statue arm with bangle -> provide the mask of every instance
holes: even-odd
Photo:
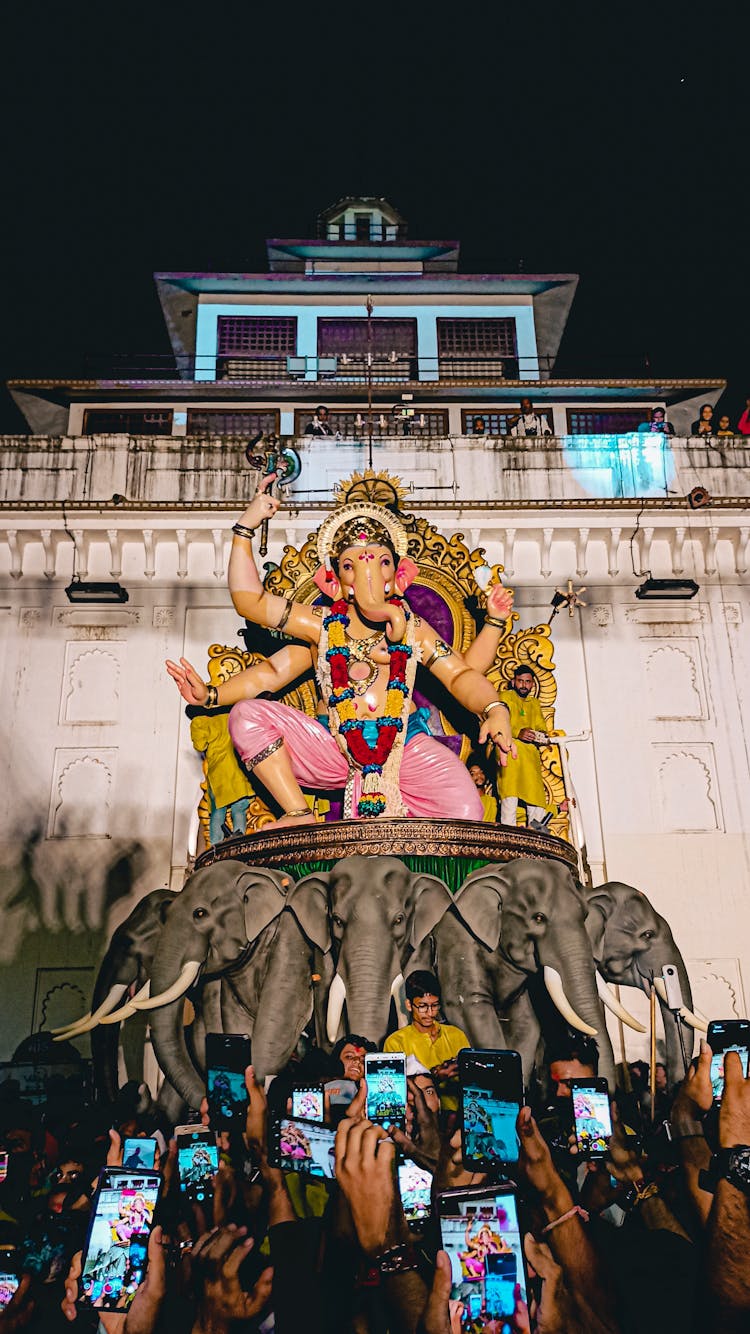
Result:
[[[186,658],[180,658],[179,663],[166,660],[167,672],[175,682],[182,697],[188,705],[212,708],[230,706],[245,699],[253,699],[263,693],[278,694],[313,666],[310,649],[304,646],[289,644],[280,649],[270,657],[238,672],[216,687],[203,680]]]
[[[499,698],[495,689],[482,673],[468,663],[465,657],[446,644],[426,622],[422,621],[416,633],[422,656],[422,664],[434,674],[461,705],[483,719],[478,739],[481,745],[490,739],[497,748],[501,766],[505,766],[509,755],[515,757],[516,752],[511,732],[509,709]]]
[[[233,528],[233,538],[228,571],[229,588],[235,610],[245,619],[272,629],[283,629],[291,636],[315,644],[319,642],[321,621],[308,606],[265,592],[255,561],[252,548],[253,533],[264,521],[273,517],[279,506],[279,500],[266,490],[275,481],[275,473],[262,478],[255,496]]]

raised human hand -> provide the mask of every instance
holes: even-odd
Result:
[[[519,1167],[526,1180],[539,1194],[545,1204],[552,1204],[568,1192],[553,1163],[549,1147],[540,1132],[529,1107],[522,1107],[517,1118],[517,1127],[519,1138]]]
[[[739,1145],[750,1146],[750,1074],[746,1080],[743,1074],[742,1064],[739,1054],[735,1051],[729,1051],[724,1054],[724,1088],[719,1115],[718,1137],[721,1148],[731,1148]]]
[[[208,687],[186,658],[181,658],[179,664],[167,659],[165,664],[167,671],[177,685],[180,694],[187,704],[193,706],[200,706],[204,705],[208,696]]]
[[[240,1266],[253,1247],[253,1239],[247,1236],[247,1228],[231,1225],[210,1231],[201,1236],[193,1248],[191,1261],[192,1275],[198,1291],[198,1318],[193,1327],[195,1332],[212,1331],[235,1321],[252,1319],[260,1314],[270,1299],[272,1287],[273,1269],[269,1267],[263,1270],[250,1292],[244,1291],[239,1278]]]
[[[536,1320],[535,1327],[537,1334],[565,1334],[573,1328],[584,1328],[575,1318],[565,1286],[562,1269],[555,1259],[548,1245],[535,1239],[530,1232],[524,1236],[524,1252],[531,1268],[542,1280],[541,1298],[535,1313]]]
[[[444,1250],[438,1250],[432,1284],[419,1328],[422,1334],[461,1334],[464,1309],[463,1303],[450,1300],[452,1277],[450,1257]]]
[[[376,1256],[389,1247],[398,1244],[409,1235],[395,1185],[395,1145],[382,1128],[365,1119],[355,1121],[345,1118],[340,1123],[336,1134],[335,1147],[336,1178],[339,1187],[347,1201],[360,1245],[367,1255]]]
[[[404,1155],[411,1158],[420,1166],[434,1174],[437,1168],[441,1145],[440,1134],[437,1116],[428,1106],[423,1092],[411,1076],[407,1081],[408,1088],[407,1117],[411,1110],[411,1126],[409,1135],[396,1126],[391,1127],[390,1135],[394,1142]]]
[[[713,1102],[713,1094],[710,1075],[712,1052],[708,1043],[702,1039],[700,1045],[700,1053],[695,1063],[691,1064],[674,1100],[669,1120],[676,1128],[681,1121],[698,1121],[711,1109]]]
[[[462,1155],[463,1151],[462,1132],[459,1126],[450,1137],[441,1136],[441,1151],[435,1175],[434,1188],[437,1193],[458,1188],[483,1185],[488,1179],[485,1174],[468,1170],[464,1167]]]
[[[159,1225],[151,1230],[148,1243],[148,1265],[143,1279],[135,1293],[125,1323],[123,1334],[153,1334],[166,1293],[166,1255],[162,1229]]]
[[[277,478],[276,472],[262,476],[255,495],[241,517],[240,521],[242,525],[253,530],[257,529],[264,521],[273,517],[279,507],[279,500],[271,494],[269,490]]]
[[[487,591],[487,611],[494,619],[505,620],[509,617],[513,609],[514,593],[512,589],[505,588],[501,583],[495,583]]]

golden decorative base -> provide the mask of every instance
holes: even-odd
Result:
[[[248,864],[272,868],[285,868],[327,861],[331,864],[350,855],[455,858],[478,862],[504,862],[520,858],[549,858],[564,863],[576,877],[578,868],[575,852],[571,845],[556,837],[525,829],[471,821],[401,817],[352,820],[277,828],[268,826],[253,836],[243,835],[230,838],[200,855],[195,864],[196,870],[233,857]]]

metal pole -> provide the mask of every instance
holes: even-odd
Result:
[[[367,345],[366,362],[367,396],[368,465],[371,470],[373,466],[373,436],[372,413],[372,317],[374,305],[372,297],[369,293],[366,300],[367,322]]]
[[[650,1117],[652,1126],[655,1120],[656,1070],[656,994],[652,975],[650,993],[650,1061],[649,1080],[651,1103],[651,1113]]]

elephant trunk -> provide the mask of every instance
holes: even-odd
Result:
[[[387,1033],[392,995],[399,992],[403,982],[400,963],[394,955],[389,966],[373,967],[372,959],[350,951],[347,956],[346,968],[337,970],[330,989],[327,1022],[328,1040],[335,1041],[333,1035],[337,1014],[339,1019],[345,1001],[347,1017],[347,1031],[361,1035],[379,1044]],[[336,1026],[336,1033],[340,1027],[340,1021]]]
[[[598,993],[595,966],[586,935],[568,942],[565,938],[556,939],[554,952],[545,941],[538,950],[545,983],[552,999],[562,1016],[570,1026],[595,1038],[599,1053],[599,1072],[614,1087],[615,1079],[614,1058]]]
[[[171,1083],[191,1107],[198,1108],[205,1092],[203,1083],[190,1058],[185,1038],[184,1023],[184,993],[197,976],[205,961],[207,941],[196,933],[193,939],[173,941],[168,931],[164,936],[153,962],[151,976],[151,997],[159,1003],[150,1015],[152,1045],[158,1062]],[[152,1000],[140,1004],[151,1006]],[[181,990],[175,994],[179,982]]]

